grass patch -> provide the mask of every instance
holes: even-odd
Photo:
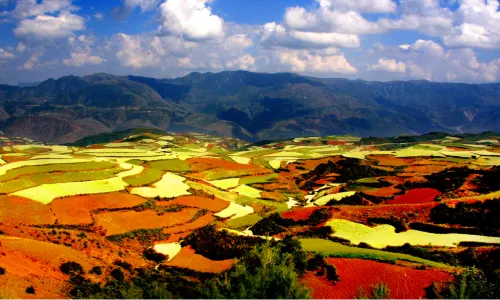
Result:
[[[245,228],[245,229],[255,224],[263,218],[256,214],[251,214],[246,216],[245,216],[227,221],[226,224],[229,228],[234,229],[238,229]]]
[[[131,186],[135,187],[138,186],[142,186],[151,184],[158,181],[162,178],[163,174],[163,172],[157,169],[145,168],[141,174],[134,176],[126,177],[122,179]]]
[[[189,166],[186,162],[179,159],[169,159],[171,160],[166,160],[154,161],[149,163],[149,166],[153,169],[164,171],[179,172],[184,172],[189,171],[191,170]]]
[[[11,193],[22,190],[45,184],[88,181],[95,180],[108,179],[114,177],[116,173],[123,171],[123,169],[119,167],[114,167],[116,168],[106,170],[96,171],[65,172],[57,172],[22,176],[13,180],[2,182],[0,182],[0,194],[4,194]]]
[[[92,170],[101,170],[110,169],[116,167],[116,163],[109,162],[105,161],[101,162],[93,161],[92,162],[76,163],[69,163],[53,164],[33,166],[27,166],[9,170],[4,175],[0,176],[0,181],[8,181],[24,175],[39,174],[61,171],[68,172],[72,172]]]
[[[440,263],[424,259],[410,255],[390,252],[380,250],[361,248],[347,246],[324,239],[312,238],[310,239],[301,239],[300,241],[304,250],[310,252],[322,253],[329,256],[347,258],[360,258],[365,259],[386,261],[395,262],[398,260],[402,260],[412,262],[419,263],[438,268],[451,268],[450,266]]]
[[[265,183],[274,181],[278,176],[279,175],[275,173],[271,173],[271,174],[260,175],[256,176],[243,177],[239,179],[239,184],[243,184],[247,185],[257,183]]]

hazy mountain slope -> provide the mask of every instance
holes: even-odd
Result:
[[[0,85],[0,129],[11,135],[20,135],[46,142],[71,142],[89,135],[118,130],[141,127],[148,127],[172,131],[196,131],[225,136],[229,135],[248,140],[253,140],[318,135],[343,134],[386,136],[410,133],[424,133],[432,131],[463,132],[475,132],[500,129],[500,84],[464,84],[436,83],[424,81],[370,82],[359,80],[311,78],[290,73],[267,74],[235,71],[215,73],[194,73],[175,79],[158,79],[134,76],[118,76],[100,73],[81,77],[71,76],[46,80],[38,85],[24,88],[4,85]]]

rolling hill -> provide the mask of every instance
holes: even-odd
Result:
[[[152,128],[171,131],[196,131],[222,136],[232,136],[249,141],[319,135],[348,134],[363,136],[387,136],[405,134],[419,134],[435,131],[454,133],[465,132],[500,131],[500,84],[462,84],[419,81],[370,82],[359,80],[311,78],[290,73],[267,74],[242,71],[227,71],[218,73],[193,73],[176,79],[161,79],[133,76],[118,76],[100,73],[81,77],[71,76],[47,80],[35,86],[24,87],[0,85],[0,130],[12,136],[22,136],[49,143],[69,143],[90,135],[134,128]]]

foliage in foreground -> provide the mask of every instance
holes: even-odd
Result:
[[[294,253],[289,253],[289,245],[279,245],[276,247],[272,247],[270,242],[265,244],[257,246],[244,257],[233,267],[229,273],[219,280],[211,282],[208,287],[204,296],[208,298],[245,299],[304,299],[310,297],[308,289],[301,285],[298,280],[298,275],[295,268],[296,255],[294,258]]]
[[[456,276],[454,281],[440,284],[434,283],[427,289],[427,297],[431,299],[497,299],[500,294],[500,280],[498,276],[486,277],[484,273],[474,268],[467,268],[460,274]]]
[[[388,299],[390,298],[390,294],[391,292],[387,284],[381,282],[377,284],[372,286],[368,294],[363,288],[359,288],[358,293],[357,299]]]

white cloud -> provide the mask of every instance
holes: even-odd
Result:
[[[122,66],[129,67],[137,69],[142,68],[158,66],[162,63],[157,53],[154,52],[145,45],[144,46],[145,41],[139,36],[131,36],[121,33],[115,36],[119,44],[119,50],[116,54],[116,56],[119,60]]]
[[[18,53],[22,53],[26,51],[28,47],[22,42],[18,42],[18,46],[17,44],[16,50]]]
[[[102,21],[104,19],[104,15],[100,13],[96,13],[95,15],[94,13],[94,18],[99,21]]]
[[[14,54],[7,51],[1,48],[0,49],[0,59],[12,59],[16,58],[16,54],[15,56]]]
[[[38,63],[43,54],[42,52],[35,52],[33,53],[32,53],[28,60],[21,66],[20,65],[19,69],[30,70],[34,68]]]
[[[366,13],[387,13],[394,12],[397,6],[395,2],[391,0],[316,0],[323,7],[345,11],[356,11]]]
[[[161,4],[159,9],[162,24],[158,28],[158,33],[163,34],[180,36],[189,41],[197,41],[216,40],[224,37],[224,22],[222,18],[212,13],[211,9],[207,4],[211,1],[207,0],[167,0]]]
[[[255,64],[256,60],[255,59],[252,55],[248,54],[243,55],[230,60],[225,63],[226,68],[236,70],[254,70],[255,68]]]
[[[455,13],[457,21],[460,25],[455,28],[443,38],[445,45],[452,47],[464,47],[487,48],[500,48],[500,13],[499,9],[500,3],[496,0],[463,0],[460,6]]]
[[[42,15],[32,19],[25,19],[21,21],[14,31],[17,37],[32,37],[36,39],[46,39],[66,37],[72,35],[74,31],[83,30],[85,27],[85,22],[83,18],[79,16],[66,11],[60,13],[58,16]]]
[[[371,65],[368,68],[368,70],[373,70],[391,72],[401,73],[405,73],[406,71],[406,65],[404,62],[393,60],[395,59],[390,59],[380,58],[377,64]]]
[[[286,50],[276,51],[276,54],[282,64],[289,67],[292,72],[307,72],[330,73],[356,73],[357,71],[347,60],[342,54],[325,56],[314,54],[307,50],[290,50]]]
[[[284,47],[302,49],[339,47],[356,48],[361,44],[358,36],[351,34],[332,33],[322,32],[309,32],[288,30],[282,25],[272,22],[264,25],[263,32],[261,38],[262,44],[270,46],[280,46]]]
[[[38,3],[40,1],[34,0],[16,0],[16,7],[14,11],[15,16],[21,19],[25,18],[38,16],[43,15],[49,13],[54,13],[65,10],[69,11],[73,11],[79,9],[71,4],[71,0],[43,0]]]
[[[371,65],[368,69],[374,71],[392,71],[394,76],[400,76],[399,79],[423,79],[435,81],[474,82],[491,82],[500,80],[500,59],[495,59],[488,62],[483,62],[479,61],[474,51],[470,48],[454,49],[447,50],[437,43],[429,40],[418,40],[410,45],[406,45],[402,50],[400,46],[392,47],[386,46],[384,51],[374,54],[382,54],[387,57],[378,59],[377,63]]]
[[[153,10],[157,7],[161,0],[124,0],[124,5],[129,8],[133,9],[137,7],[140,7],[141,11],[144,12]]]
[[[106,61],[102,58],[98,56],[91,55],[90,53],[84,52],[71,52],[71,58],[65,59],[63,59],[63,63],[68,66],[73,66],[78,67],[86,65],[97,65],[102,63]]]

